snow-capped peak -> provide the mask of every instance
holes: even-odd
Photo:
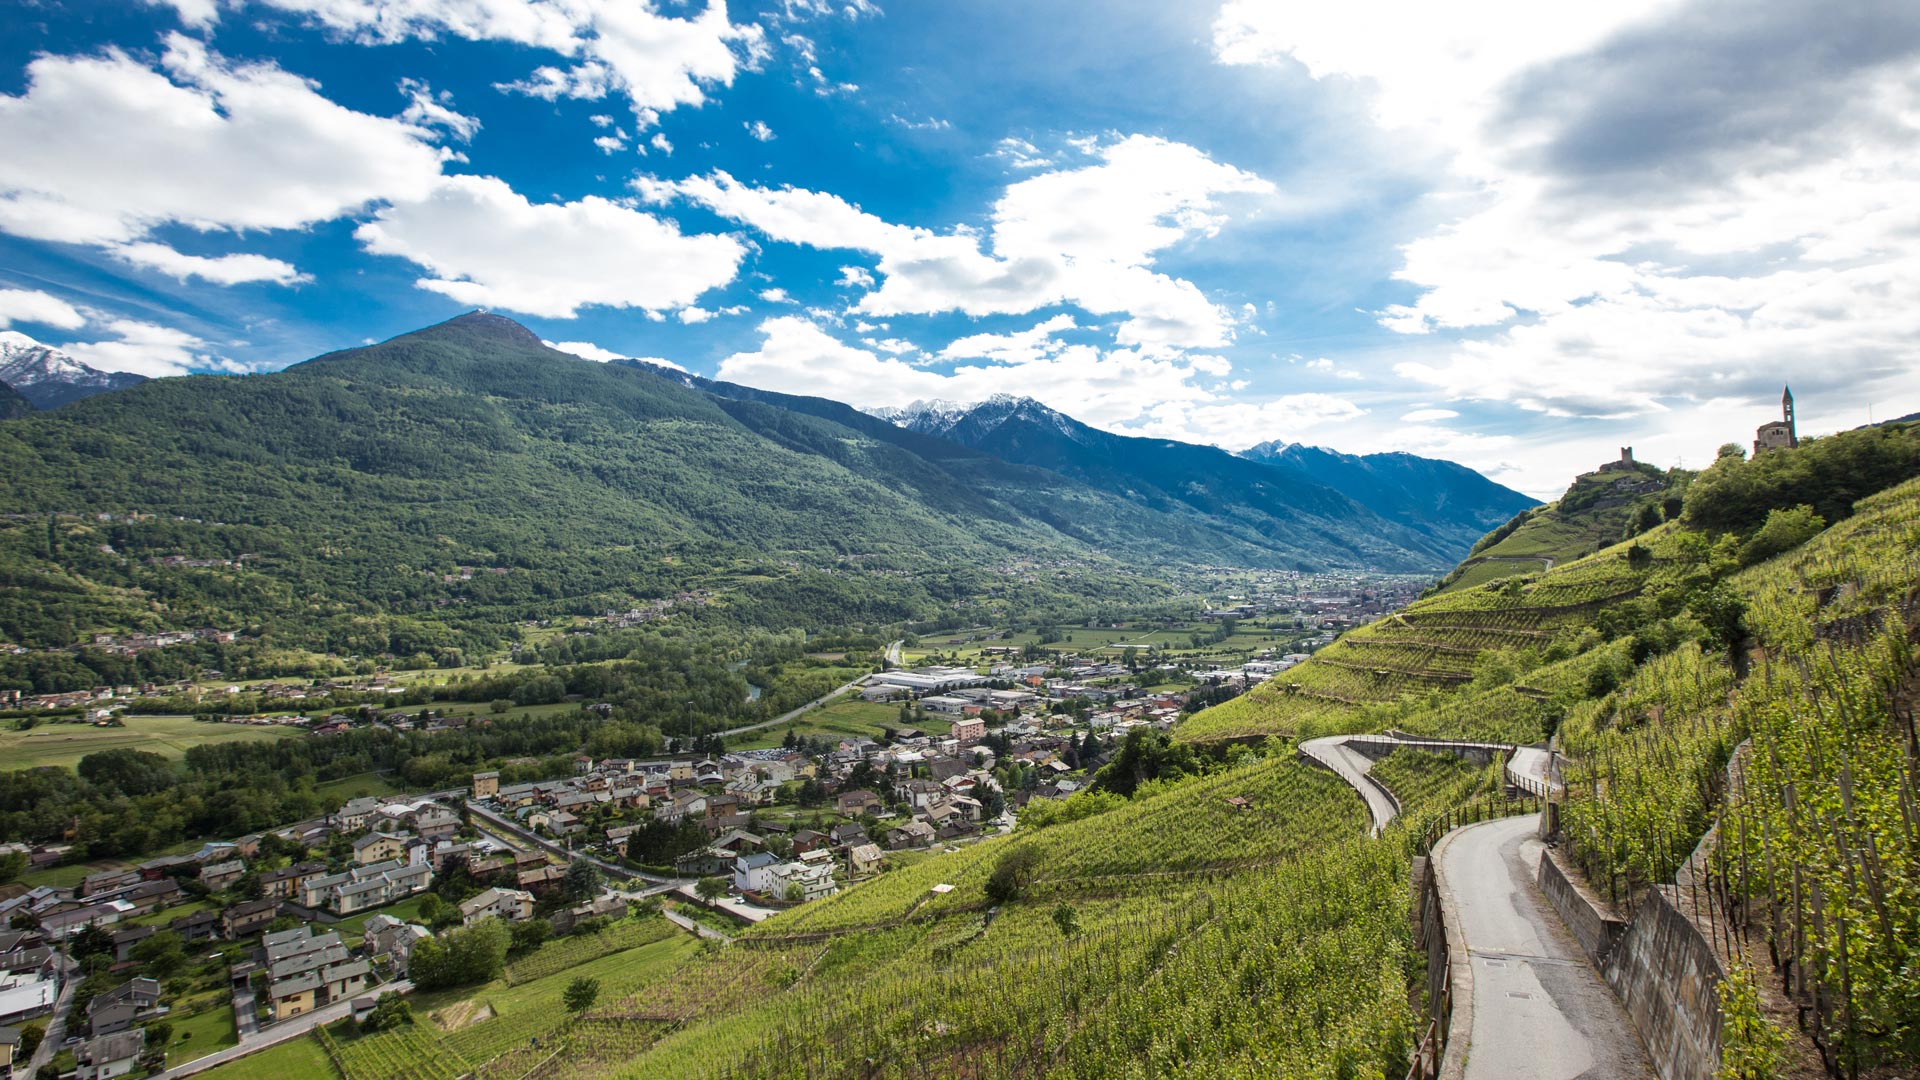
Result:
[[[145,378],[136,374],[101,372],[52,347],[45,345],[18,331],[0,330],[0,380],[18,391],[38,408],[47,409],[77,399],[143,382]]]

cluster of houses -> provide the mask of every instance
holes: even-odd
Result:
[[[263,935],[257,957],[230,968],[235,981],[252,979],[256,972],[264,972],[265,993],[269,1014],[278,1022],[358,995],[375,983],[371,960],[354,956],[336,931],[315,934],[309,925]]]

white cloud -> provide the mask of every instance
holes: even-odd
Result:
[[[658,357],[628,357],[627,354],[609,350],[590,342],[556,342],[543,340],[542,344],[549,348],[587,360],[604,363],[619,359],[633,359],[645,363],[684,372],[686,369],[680,365]]]
[[[1050,167],[1054,165],[1054,161],[1043,154],[1036,146],[1025,140],[1012,137],[1007,137],[1000,140],[991,156],[1006,161],[1009,167],[1021,170]]]
[[[392,32],[402,36],[428,36],[435,24],[446,25],[446,8],[474,4],[524,13],[514,25],[465,35],[540,45],[579,60],[570,67],[541,66],[523,81],[501,84],[501,88],[550,100],[563,97],[598,100],[613,92],[626,96],[642,131],[679,106],[702,106],[710,86],[731,86],[741,67],[757,63],[767,54],[763,29],[755,24],[734,24],[729,20],[724,0],[711,0],[704,10],[687,19],[661,15],[649,0],[407,0],[402,6],[431,11]],[[271,0],[279,4],[342,4],[357,0]]]
[[[663,133],[656,133],[648,143],[653,148],[671,156],[674,149],[673,145]]]
[[[1282,10],[1250,0],[1228,0],[1215,26],[1215,51],[1224,63],[1300,63],[1322,81],[1352,80],[1371,97],[1383,123],[1432,136],[1450,151],[1454,176],[1432,205],[1455,210],[1437,227],[1404,245],[1398,277],[1416,295],[1379,313],[1383,327],[1443,338],[1442,348],[1396,366],[1400,376],[1456,399],[1492,401],[1552,417],[1608,420],[1621,442],[1674,437],[1690,426],[1706,448],[1752,429],[1754,411],[1730,430],[1699,426],[1725,400],[1756,410],[1787,381],[1809,398],[1863,420],[1867,405],[1920,401],[1920,369],[1910,351],[1920,329],[1920,186],[1910,161],[1920,115],[1920,9],[1902,5],[1833,5],[1797,0],[1753,7],[1724,0],[1647,0],[1569,7],[1506,1],[1464,6],[1353,4]],[[1550,455],[1560,471],[1573,469],[1577,448]]]
[[[1400,417],[1401,422],[1410,424],[1427,423],[1457,418],[1460,414],[1453,410],[1434,408],[1426,408],[1409,411]]]
[[[896,113],[889,116],[889,122],[908,130],[923,131],[939,131],[950,130],[953,126],[950,121],[943,118],[928,117],[921,120],[911,120]]]
[[[245,366],[208,352],[208,343],[193,335],[177,329],[129,319],[113,319],[102,327],[115,337],[111,340],[70,343],[57,347],[80,362],[101,371],[134,373],[154,377],[180,375],[196,370],[245,371]]]
[[[603,152],[610,155],[624,150],[626,146],[624,139],[619,135],[598,136],[592,140],[594,145]]]
[[[1077,329],[1077,323],[1071,315],[1061,314],[1050,318],[1026,330],[1007,334],[986,333],[967,336],[952,341],[939,352],[942,359],[987,359],[1003,363],[1025,363],[1056,354],[1065,346],[1052,335],[1063,331]]]
[[[857,301],[854,311],[881,316],[958,311],[972,315],[1017,314],[1065,302],[1096,314],[1127,314],[1116,334],[1117,344],[1162,350],[1219,347],[1233,338],[1234,316],[1205,297],[1192,283],[1150,269],[1159,251],[1192,238],[1214,236],[1226,222],[1217,200],[1226,195],[1271,195],[1271,183],[1210,158],[1188,145],[1133,135],[1098,150],[1098,164],[1037,175],[1010,186],[994,206],[989,255],[970,231],[947,233],[889,223],[828,193],[748,187],[723,172],[674,182],[642,180],[635,187],[651,202],[683,197],[783,241],[827,249],[860,250],[879,255],[875,288]],[[843,270],[842,283],[867,288],[865,270]]]
[[[214,25],[218,20],[219,14],[216,0],[144,0],[149,7],[168,7],[173,9],[183,25],[197,29],[202,29]]]
[[[1236,451],[1272,439],[1292,440],[1309,431],[1331,425],[1344,424],[1364,416],[1367,411],[1348,399],[1324,393],[1290,394],[1259,401],[1202,402],[1170,401],[1150,409],[1148,421],[1128,428],[1131,433],[1210,443]]]
[[[109,246],[107,250],[113,257],[134,265],[154,270],[182,281],[195,278],[221,285],[262,282],[288,285],[311,281],[311,277],[285,261],[255,254],[233,254],[215,257],[198,256],[182,253],[169,246],[153,242]]]
[[[907,405],[916,400],[978,401],[1002,393],[1033,397],[1090,424],[1114,428],[1168,402],[1206,403],[1212,396],[1194,383],[1198,377],[1223,375],[1231,367],[1218,356],[1194,356],[1175,359],[1134,349],[1103,350],[1087,345],[1068,346],[1047,356],[1022,362],[959,366],[947,375],[918,367],[891,356],[845,344],[804,317],[780,316],[761,322],[762,345],[757,350],[730,355],[719,364],[720,379],[791,393],[828,397],[864,408]]]
[[[759,294],[760,299],[768,303],[792,304],[797,302],[782,288],[775,287],[763,290]]]
[[[609,350],[590,342],[556,342],[543,340],[542,344],[549,348],[587,360],[604,363],[617,359],[624,358],[625,354]]]
[[[323,97],[313,84],[269,64],[231,64],[177,33],[169,37],[160,72],[113,49],[98,57],[39,56],[28,65],[25,94],[0,97],[0,228],[35,240],[119,246],[146,240],[150,231],[173,223],[204,232],[297,228],[341,216],[378,200],[422,197],[438,179],[447,151],[431,144],[432,134],[413,123],[350,111]],[[264,263],[220,261],[211,279]]]
[[[407,78],[400,83],[400,90],[409,97],[409,104],[398,119],[422,129],[440,128],[459,141],[468,142],[481,129],[481,123],[477,118],[459,113],[452,108],[453,95],[447,90],[436,95],[426,82]]]
[[[802,21],[814,18],[841,15],[851,20],[880,15],[882,10],[870,0],[782,0],[782,16],[789,21]]]
[[[354,234],[373,253],[406,257],[434,274],[417,282],[419,286],[477,306],[497,307],[538,316],[570,318],[586,304],[660,311],[688,306],[707,290],[731,282],[745,250],[739,242],[726,236],[681,233],[675,223],[593,196],[566,203],[532,204],[495,177],[447,177],[428,197],[385,207]]]
[[[0,289],[0,329],[4,329],[14,323],[30,323],[71,330],[84,326],[88,320],[82,313],[66,301],[39,290]]]
[[[756,120],[749,123],[744,123],[743,126],[750,136],[757,141],[764,142],[772,141],[776,137],[770,127],[762,121]]]

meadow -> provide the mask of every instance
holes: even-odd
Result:
[[[0,757],[9,768],[72,767],[88,754],[106,750],[128,749],[152,753],[179,760],[193,745],[299,737],[305,734],[301,729],[281,726],[259,726],[209,722],[181,716],[130,716],[122,717],[124,726],[98,727],[82,723],[41,723],[27,730],[0,729]]]

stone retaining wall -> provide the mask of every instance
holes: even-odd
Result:
[[[1625,1009],[1662,1080],[1713,1080],[1719,1069],[1721,1054],[1721,1017],[1716,988],[1725,976],[1716,956],[1696,927],[1672,905],[1667,894],[1672,886],[1651,888],[1633,918],[1625,923],[1611,914],[1556,862],[1550,849],[1539,865],[1538,884]]]
[[[1597,901],[1587,896],[1556,862],[1554,852],[1549,848],[1541,859],[1537,880],[1540,887],[1596,968],[1603,970],[1619,939],[1626,931],[1627,923],[1605,912]]]
[[[1712,1080],[1719,1070],[1721,1051],[1721,1016],[1716,988],[1725,976],[1715,954],[1694,926],[1668,900],[1665,886],[1650,890],[1602,971],[1609,985],[1622,1002],[1640,1034],[1662,1080]]]

